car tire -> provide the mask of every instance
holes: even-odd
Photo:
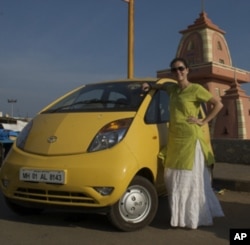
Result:
[[[34,215],[39,214],[43,212],[43,209],[37,208],[33,208],[22,206],[18,204],[14,203],[14,202],[7,198],[5,198],[5,201],[8,207],[9,208],[15,213],[19,215],[23,215],[21,216],[28,215]]]
[[[136,176],[132,181],[126,191],[116,204],[112,206],[108,216],[112,224],[117,228],[122,231],[132,231],[140,229],[150,224],[155,216],[158,206],[158,196],[155,188],[153,184],[147,179],[141,176]]]

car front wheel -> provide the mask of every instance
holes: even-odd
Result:
[[[140,176],[136,176],[130,184],[126,191],[117,203],[112,206],[109,215],[109,217],[114,226],[123,231],[132,231],[140,229],[150,224],[154,217],[157,211],[158,205],[158,198],[157,193],[154,186],[150,181],[145,178]]]

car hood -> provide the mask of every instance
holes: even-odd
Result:
[[[59,155],[78,154],[86,152],[93,139],[100,129],[108,123],[123,118],[131,118],[135,116],[135,112],[114,112],[96,113],[90,112],[92,113],[67,113],[45,114],[38,114],[33,120],[32,128],[30,130],[23,150],[30,153],[41,155]]]

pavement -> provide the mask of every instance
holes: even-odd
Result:
[[[248,165],[244,164],[230,163],[218,162],[214,164],[213,175],[213,186],[215,190],[219,192],[224,192],[222,191],[226,190],[245,192],[250,192],[250,164]]]

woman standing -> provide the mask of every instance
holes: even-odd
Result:
[[[143,84],[143,90],[154,89],[163,89],[167,91],[170,96],[170,120],[168,141],[166,155],[164,176],[166,185],[168,192],[169,203],[171,211],[171,220],[170,222],[172,227],[183,227],[195,229],[199,226],[208,225],[213,225],[213,217],[219,217],[224,215],[219,202],[212,189],[208,167],[214,163],[214,157],[210,147],[206,142],[202,131],[201,126],[207,123],[215,117],[222,107],[222,103],[203,87],[201,85],[190,83],[187,77],[189,72],[188,64],[185,59],[179,58],[175,58],[170,64],[172,74],[177,81],[177,84],[171,85],[164,84],[158,85]],[[214,106],[207,116],[203,120],[198,118],[201,103],[208,102]]]

